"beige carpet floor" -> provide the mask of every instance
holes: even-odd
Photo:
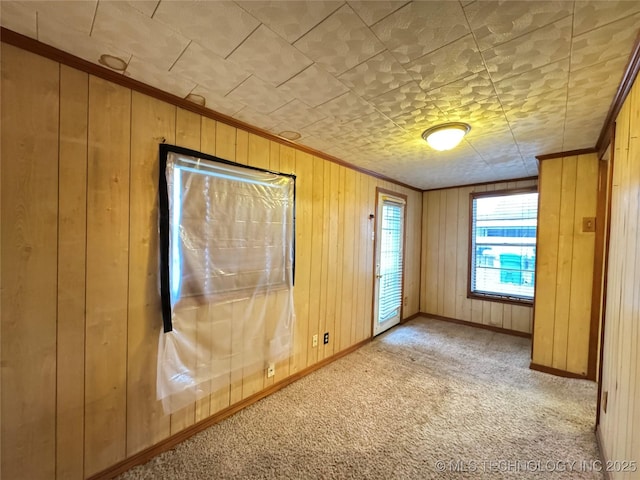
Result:
[[[123,474],[120,479],[353,479],[504,478],[601,479],[601,474],[590,469],[599,456],[594,434],[596,384],[587,381],[566,379],[528,370],[530,340],[424,318],[420,318],[393,329],[357,351],[312,374],[182,443],[177,448]]]

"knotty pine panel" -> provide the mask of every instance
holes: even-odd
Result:
[[[4,478],[53,478],[56,471],[56,372],[57,287],[58,181],[59,99],[60,68],[57,63],[3,44],[1,54],[2,136],[1,193],[1,282],[2,422],[1,426],[2,448],[2,465],[0,476]]]
[[[85,395],[85,475],[92,475],[126,458],[126,384],[129,258],[129,206],[131,90],[95,77],[89,76],[87,200],[86,296]]]
[[[58,269],[57,354],[57,391],[56,474],[58,478],[83,478],[83,467],[85,342],[85,310],[86,228],[88,93],[88,74],[60,65],[60,72],[59,206],[58,225]]]
[[[158,338],[157,320],[161,313],[161,306],[158,294],[159,249],[157,208],[158,196],[158,141],[163,138],[169,143],[175,143],[176,125],[176,107],[133,91],[132,98],[131,155],[131,186],[129,230],[129,284],[128,321],[127,404],[127,455],[132,455],[170,436],[170,417],[164,413],[161,402],[155,399]]]

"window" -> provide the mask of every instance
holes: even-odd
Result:
[[[165,331],[170,330],[171,310],[180,305],[189,305],[213,301],[230,300],[252,296],[256,292],[267,292],[291,287],[293,273],[294,177],[239,165],[192,151],[163,144],[161,150],[162,162],[160,176],[161,228],[161,257],[164,263],[161,273]]]
[[[469,296],[474,297],[499,299],[521,303],[529,303],[533,302],[535,287],[534,283],[535,275],[537,215],[538,192],[532,189],[510,191],[471,193],[471,239]]]

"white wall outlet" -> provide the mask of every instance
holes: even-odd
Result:
[[[274,363],[270,363],[268,366],[267,371],[267,377],[269,378],[274,376],[275,374],[275,365]]]
[[[312,338],[312,347],[317,347],[318,345],[318,336],[316,333]]]

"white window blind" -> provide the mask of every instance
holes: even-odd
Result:
[[[524,193],[504,193],[472,196],[471,257],[471,293],[524,301],[533,301],[534,293],[538,192],[526,192]]]
[[[403,242],[402,236],[404,216],[404,205],[392,201],[384,200],[382,211],[380,265],[380,285],[378,322],[382,322],[398,314],[402,303],[402,284]]]

